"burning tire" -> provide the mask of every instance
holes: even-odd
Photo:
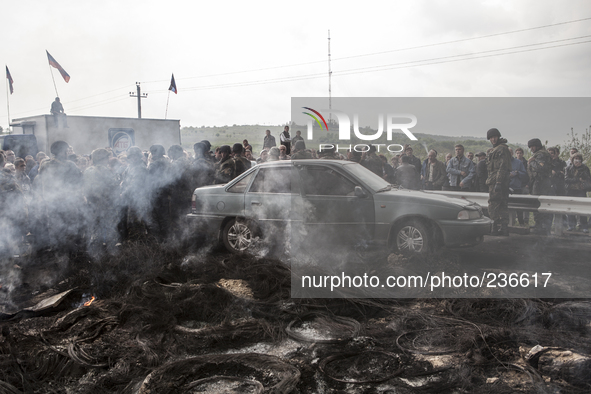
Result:
[[[404,254],[421,254],[430,252],[433,248],[433,241],[431,233],[424,224],[416,220],[412,220],[410,221],[406,221],[394,227],[391,239],[390,246],[393,251],[397,251]]]
[[[225,247],[231,252],[237,254],[245,253],[251,246],[255,237],[254,230],[249,224],[248,222],[238,219],[231,219],[225,226],[222,233],[222,239]]]

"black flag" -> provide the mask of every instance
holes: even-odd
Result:
[[[170,86],[168,90],[170,90],[176,94],[177,94],[177,89],[174,77],[174,74],[172,74],[172,76]]]

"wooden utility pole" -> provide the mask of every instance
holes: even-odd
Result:
[[[147,98],[147,93],[141,94],[140,82],[136,82],[137,94],[135,94],[132,92],[128,93],[130,94],[130,97],[137,97],[138,107],[138,118],[141,119],[141,98]]]

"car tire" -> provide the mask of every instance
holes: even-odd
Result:
[[[222,234],[223,243],[227,250],[236,254],[242,254],[248,251],[251,246],[254,239],[254,230],[247,222],[243,220],[231,219],[224,227]]]
[[[421,222],[416,220],[408,221],[398,225],[394,229],[391,241],[391,247],[392,251],[408,255],[415,254],[423,254],[431,252],[433,248],[433,237],[427,226]]]

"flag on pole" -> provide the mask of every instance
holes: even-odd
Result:
[[[13,94],[13,80],[9,71],[8,67],[6,65],[6,78],[8,79],[10,94]]]
[[[174,77],[174,74],[172,74],[172,76],[170,86],[168,90],[169,90],[177,94],[177,89]]]
[[[46,51],[48,57],[49,65],[52,66],[58,70],[62,76],[66,83],[69,82],[70,78],[69,74],[65,71],[57,61],[51,56],[47,50]]]

